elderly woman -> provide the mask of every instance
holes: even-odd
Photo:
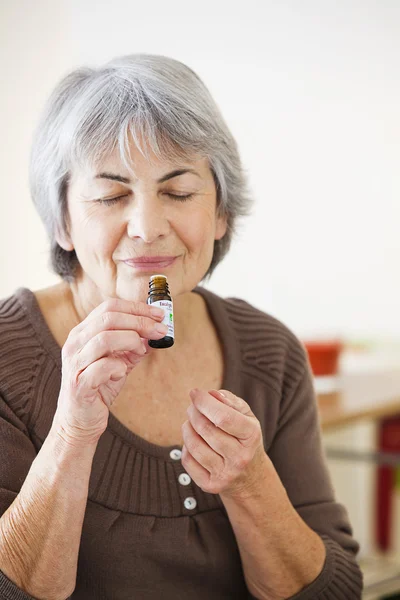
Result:
[[[190,600],[360,598],[362,577],[355,556],[358,550],[345,509],[335,501],[321,445],[316,403],[307,359],[301,344],[284,325],[241,299],[224,299],[199,286],[228,252],[237,217],[248,213],[248,197],[236,145],[206,87],[188,67],[174,60],[160,56],[136,55],[119,58],[99,69],[80,69],[66,76],[52,94],[34,140],[31,174],[32,197],[51,239],[51,267],[60,277],[60,284],[37,291],[22,287],[0,303],[0,598],[9,600],[46,599]],[[166,337],[163,311],[146,303],[150,275],[162,273],[168,278],[175,313],[175,344],[169,349],[153,349],[148,342]]]

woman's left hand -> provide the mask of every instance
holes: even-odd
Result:
[[[182,464],[190,476],[203,491],[228,496],[247,494],[263,483],[267,473],[269,460],[264,449],[260,423],[244,400],[225,390],[212,390],[208,392],[194,388],[190,393],[192,403],[187,410],[189,419],[182,426],[184,444],[182,451]]]

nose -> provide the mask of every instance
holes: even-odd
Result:
[[[151,243],[160,238],[167,236],[170,230],[170,224],[161,202],[157,197],[152,194],[143,194],[136,194],[131,205],[129,211],[128,234],[131,239],[138,238],[147,243]]]

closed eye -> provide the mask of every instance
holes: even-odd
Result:
[[[110,206],[115,204],[124,199],[128,197],[127,195],[122,195],[114,198],[100,198],[95,201],[108,206]],[[166,195],[174,200],[182,202],[186,201],[190,199],[194,196],[194,193],[186,194],[180,194],[166,193]]]
[[[166,195],[175,200],[183,202],[184,201],[188,200],[194,196],[194,193],[187,194],[185,195],[181,195],[169,193],[166,193]]]
[[[121,200],[128,197],[126,196],[128,195],[123,195],[113,198],[106,199],[102,198],[96,200],[96,202],[107,205],[107,206],[115,204]]]

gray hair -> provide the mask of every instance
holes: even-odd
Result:
[[[129,168],[129,135],[142,153],[148,159],[152,153],[157,157],[179,158],[195,155],[207,157],[216,185],[218,214],[227,217],[228,228],[223,238],[215,241],[212,260],[205,277],[209,277],[228,251],[236,228],[237,218],[249,214],[251,203],[236,143],[208,90],[198,76],[187,66],[176,60],[162,56],[142,54],[134,54],[115,59],[99,68],[82,68],[72,71],[59,82],[48,101],[34,136],[30,168],[30,186],[32,199],[44,224],[50,240],[50,268],[67,281],[73,281],[80,263],[74,250],[66,251],[56,242],[56,233],[65,235],[68,225],[67,195],[68,183],[74,168],[97,164],[117,148],[125,165]]]

